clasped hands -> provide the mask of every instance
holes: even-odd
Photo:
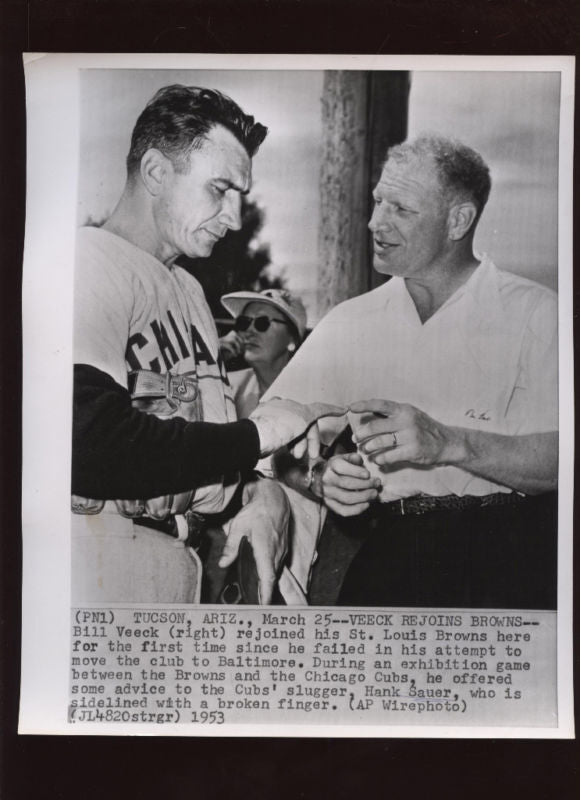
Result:
[[[448,463],[456,442],[454,430],[441,424],[416,407],[387,400],[358,401],[348,407],[351,414],[360,415],[353,426],[353,439],[357,445],[358,452],[332,456],[318,472],[311,489],[330,509],[342,516],[354,516],[364,512],[379,495],[382,488],[381,478],[373,477],[365,466],[361,453],[380,468],[405,464],[431,466]]]
[[[381,469],[405,463],[413,465],[430,466],[450,463],[460,448],[456,431],[444,425],[412,405],[386,400],[375,399],[359,401],[350,405],[348,411],[357,417],[353,437],[359,452],[332,456],[316,474],[309,489],[331,509],[342,516],[355,516],[366,510],[382,489],[382,479],[372,476],[364,464],[362,454]],[[293,455],[299,459],[307,453],[310,465],[318,458],[320,445],[317,420],[324,416],[343,416],[348,409],[322,403],[303,405],[292,401],[275,398],[259,405],[250,417],[258,428],[262,456],[271,454],[294,439]]]
[[[435,420],[414,406],[386,400],[368,400],[351,404],[347,411],[360,416],[353,432],[353,438],[360,452],[333,455],[321,469],[316,469],[310,490],[332,510],[342,516],[353,516],[364,512],[383,489],[381,480],[372,476],[364,465],[361,452],[380,468],[405,463],[429,466],[445,463],[455,444],[453,430]],[[260,481],[246,487],[245,507],[229,525],[227,542],[219,565],[224,567],[232,563],[237,554],[241,538],[247,535],[253,547],[259,575],[261,603],[270,603],[277,575],[286,552],[289,510],[287,501],[281,488],[273,481]],[[261,455],[267,455],[293,440],[298,443],[293,452],[297,458],[307,455],[311,465],[319,455],[318,419],[324,416],[343,416],[348,409],[321,403],[304,405],[276,398],[259,405],[251,417],[259,432]]]

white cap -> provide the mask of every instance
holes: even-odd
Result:
[[[295,326],[302,341],[304,337],[307,320],[305,308],[300,298],[283,289],[267,289],[260,292],[243,291],[226,294],[221,299],[222,304],[233,317],[239,316],[250,302],[261,302],[270,304],[281,311]]]

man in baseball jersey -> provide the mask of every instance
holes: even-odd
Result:
[[[349,422],[357,448],[322,461],[303,477],[303,488],[321,499],[334,516],[355,518],[357,531],[368,535],[343,579],[339,603],[350,605],[555,608],[556,594],[558,433],[557,374],[557,296],[547,288],[496,268],[489,258],[473,252],[473,235],[492,186],[488,168],[479,155],[463,144],[439,137],[423,137],[392,148],[374,192],[374,210],[369,225],[373,237],[375,269],[393,278],[377,289],[339,305],[326,316],[264,397],[282,396],[305,402],[315,399],[350,407],[348,417],[325,422],[323,436],[332,443]]]
[[[73,597],[74,601],[191,602],[199,600],[199,562],[190,545],[204,525],[225,522],[229,535],[222,566],[234,561],[242,535],[250,538],[260,579],[260,600],[269,603],[277,570],[286,549],[288,509],[284,493],[274,481],[250,481],[241,488],[240,475],[250,472],[259,458],[296,439],[313,454],[317,447],[316,410],[280,401],[263,405],[250,420],[237,421],[231,388],[219,352],[217,332],[199,283],[175,263],[178,256],[205,257],[226,233],[240,228],[241,196],[250,191],[252,158],[268,131],[227,97],[213,90],[175,85],[160,89],[136,122],[127,159],[127,182],[117,206],[101,228],[87,227],[78,232],[75,282],[73,455],[72,459],[73,525]]]

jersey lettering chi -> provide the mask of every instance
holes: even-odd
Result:
[[[88,364],[106,372],[125,388],[129,388],[128,375],[141,369],[162,374],[169,372],[175,375],[197,372],[205,421],[222,423],[236,419],[232,392],[219,351],[216,327],[199,283],[180,267],[168,268],[152,256],[123,239],[98,228],[82,228],[79,233],[75,295],[75,363]]]
[[[149,330],[136,332],[129,337],[126,352],[126,359],[129,370],[147,369],[157,372],[173,371],[181,361],[193,358],[198,370],[201,365],[213,366],[217,364],[220,378],[224,384],[228,385],[227,375],[220,354],[215,359],[195,324],[186,322],[182,317],[179,323],[170,309],[167,309],[165,322],[161,319],[153,319],[149,324]]]
[[[155,394],[155,375],[160,376],[161,391],[170,399],[180,400],[180,393],[193,389],[197,396],[197,402],[176,402],[173,410],[166,408],[159,412],[149,409],[158,416],[177,415],[187,419],[218,423],[235,422],[236,416],[233,394],[219,350],[217,331],[200,284],[181,267],[168,267],[149,254],[120,237],[99,228],[85,227],[78,231],[75,279],[75,318],[74,363],[90,365],[105,372],[133,394],[135,407],[141,407],[135,399],[135,385],[152,387]],[[207,513],[221,509],[233,490],[220,485],[197,487],[194,506]]]

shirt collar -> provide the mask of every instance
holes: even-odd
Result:
[[[477,255],[480,260],[480,264],[464,285],[456,294],[463,293],[467,313],[473,316],[475,323],[483,330],[502,332],[507,332],[511,327],[509,318],[506,314],[503,300],[500,290],[499,272],[487,254]]]
[[[517,337],[518,321],[506,312],[500,289],[500,273],[486,254],[476,255],[481,262],[469,278],[425,324],[456,328],[465,349],[487,375],[493,376],[498,368],[497,353],[503,351],[506,343]],[[397,326],[419,335],[425,331],[402,278],[393,278],[389,283],[389,298],[392,302],[392,307],[388,312],[395,315]],[[505,352],[504,362],[512,361]]]
[[[507,313],[500,287],[500,273],[486,254],[479,256],[481,263],[462,289],[464,293],[462,310],[464,345],[470,352],[482,369],[489,375],[491,380],[496,380],[508,370],[514,369],[517,358],[518,349],[510,346],[519,340],[521,323],[517,315]],[[502,353],[502,358],[498,358],[498,353]]]
[[[498,289],[497,270],[488,256],[483,254],[476,256],[481,262],[466,282],[455,291],[435,313],[429,319],[440,318],[459,303],[466,306],[467,312],[471,315],[475,315],[482,325],[487,326],[497,321],[489,319],[489,310],[499,311],[501,307],[501,300]],[[415,306],[402,277],[393,277],[385,286],[386,303],[392,302],[395,309],[404,315],[408,321],[416,319],[422,328]]]
[[[446,313],[460,303],[464,313],[482,330],[497,331],[506,331],[511,328],[509,316],[506,316],[504,304],[500,290],[499,272],[488,254],[475,254],[480,263],[466,282],[453,293],[431,319]],[[412,309],[419,321],[414,304],[406,287],[404,279],[400,277],[393,277],[385,284],[375,291],[379,307],[386,309],[387,305],[392,304],[390,312],[399,311],[408,321],[410,316],[404,312]]]

